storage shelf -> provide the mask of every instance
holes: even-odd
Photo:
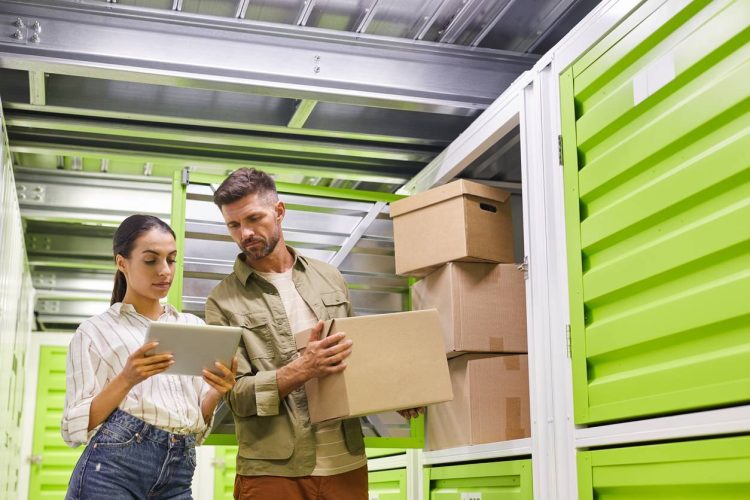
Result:
[[[407,464],[406,453],[399,454],[390,456],[368,459],[368,472],[401,468],[405,468]]]
[[[433,451],[426,451],[423,455],[423,463],[426,465],[434,465],[479,460],[524,456],[531,455],[531,438],[512,440],[495,443],[491,443]]]
[[[575,440],[577,448],[584,448],[632,443],[642,443],[663,440],[745,433],[750,432],[750,405],[744,405],[735,407],[662,417],[600,426],[576,429]]]

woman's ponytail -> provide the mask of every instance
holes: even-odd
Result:
[[[127,288],[127,284],[126,279],[121,270],[117,270],[114,279],[114,286],[111,298],[110,306],[111,305],[118,302],[122,302],[124,298]]]

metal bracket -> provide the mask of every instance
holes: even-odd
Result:
[[[572,359],[572,349],[571,332],[571,328],[570,324],[566,324],[565,330],[566,334],[566,354],[568,359]]]
[[[528,273],[529,267],[528,256],[524,256],[524,259],[522,263],[517,266],[519,270],[524,272],[524,280],[528,280],[529,276]]]
[[[35,288],[54,288],[56,285],[56,275],[53,273],[40,273],[32,276],[32,282]]]
[[[181,172],[181,185],[184,186],[188,186],[190,182],[189,178],[190,174],[190,170],[189,167],[184,167]]]
[[[60,302],[55,300],[39,300],[37,307],[38,312],[43,313],[60,313]]]

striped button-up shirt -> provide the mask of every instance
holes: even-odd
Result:
[[[82,322],[71,340],[67,357],[65,406],[61,426],[63,440],[72,447],[87,443],[99,427],[88,431],[88,425],[91,402],[104,386],[119,374],[125,366],[130,355],[143,345],[150,319],[136,312],[131,304],[115,303],[106,312]],[[150,424],[173,433],[182,434],[196,434],[199,442],[205,438],[210,424],[204,421],[201,410],[201,404],[211,387],[200,377],[159,374],[151,377],[134,386],[119,405],[120,409]],[[191,324],[203,324],[202,320],[194,315],[179,313],[170,305],[166,305],[164,312],[158,321]]]

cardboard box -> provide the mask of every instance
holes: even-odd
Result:
[[[427,429],[427,449],[435,450],[530,437],[530,412],[527,355],[487,355],[467,354],[450,360],[449,365],[454,395],[454,399],[450,402],[432,406],[427,409],[426,425]]]
[[[445,347],[449,358],[466,352],[527,353],[527,339],[524,271],[514,264],[447,263],[412,286],[413,308],[419,310],[437,308],[445,336]]]
[[[508,263],[514,262],[510,193],[481,184],[464,180],[459,180],[392,203],[390,207],[390,215],[393,219],[396,273],[402,275],[425,276],[437,267],[450,261],[462,261]]]
[[[317,423],[329,420],[367,415],[388,411],[425,406],[452,399],[451,383],[443,347],[443,336],[437,310],[409,312],[335,319],[325,323],[324,336],[344,331],[353,342],[352,354],[346,360],[347,367],[343,372],[308,381],[305,385],[311,422]],[[308,330],[295,334],[295,340],[299,351],[305,349],[310,334]]]

